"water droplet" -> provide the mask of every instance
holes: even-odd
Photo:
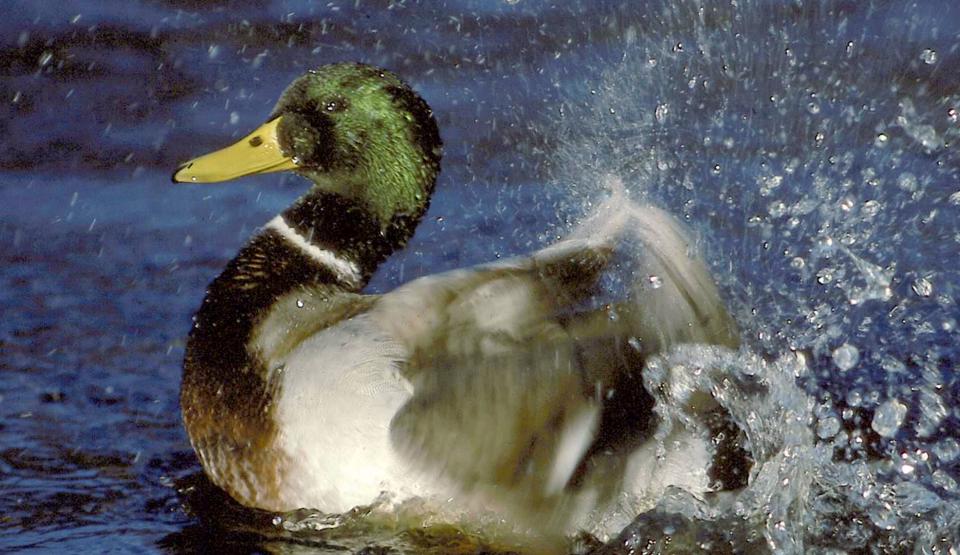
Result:
[[[881,148],[887,145],[889,141],[889,136],[884,133],[880,133],[875,137],[874,145]]]
[[[653,289],[658,289],[663,286],[662,278],[656,275],[650,275],[646,278],[648,282]]]
[[[861,209],[861,214],[866,217],[873,217],[880,212],[881,206],[879,202],[875,200],[869,200],[864,203]]]
[[[956,481],[947,473],[943,469],[939,469],[934,471],[931,476],[933,484],[951,493],[957,493],[958,486]]]
[[[302,308],[304,307],[304,303],[303,300],[297,298],[296,303],[297,308]]]
[[[913,192],[917,190],[917,178],[912,174],[908,172],[904,172],[898,176],[897,180],[897,184],[899,188],[905,191]]]
[[[684,51],[684,47],[682,43],[678,42],[674,46],[672,50],[675,52],[682,52]]]
[[[913,282],[912,287],[913,292],[921,297],[931,297],[933,290],[933,285],[927,277],[919,277]]]
[[[833,351],[832,358],[835,365],[842,371],[847,371],[853,368],[859,363],[860,357],[859,350],[855,346],[845,343]]]
[[[660,122],[664,121],[669,112],[669,106],[666,104],[658,104],[656,108],[654,113],[656,121]]]
[[[765,196],[770,194],[773,190],[778,188],[783,182],[783,175],[775,175],[766,177],[760,178],[759,182],[761,195]]]
[[[935,64],[937,60],[937,54],[935,50],[931,49],[924,49],[921,53],[920,57],[923,62],[929,65]]]
[[[814,102],[810,102],[807,106],[807,111],[811,114],[815,115],[819,113],[820,111],[820,107],[818,103]]]
[[[846,396],[846,400],[847,404],[851,407],[858,407],[862,402],[862,394],[857,390],[851,390]]]
[[[38,64],[40,67],[44,67],[52,61],[53,57],[53,53],[48,51],[44,51],[41,55],[38,60]]]
[[[881,366],[886,372],[891,373],[902,373],[906,371],[905,365],[899,360],[889,355],[885,355],[881,360]]]
[[[958,114],[958,110],[954,108],[950,108],[947,112],[947,116],[948,120],[952,123],[956,123],[960,118],[960,114]]]
[[[800,257],[794,257],[790,263],[791,268],[798,270],[803,269],[806,263],[804,259]]]
[[[840,426],[839,420],[834,416],[829,416],[819,420],[817,424],[816,434],[822,439],[829,439],[834,437],[839,432]]]
[[[902,403],[897,399],[892,399],[885,402],[878,407],[875,413],[871,424],[871,428],[883,437],[893,437],[896,433],[903,421],[907,411],[907,406]]]
[[[833,280],[833,270],[830,268],[824,268],[817,272],[817,282],[822,285],[830,284]]]
[[[839,206],[842,212],[850,212],[854,205],[854,198],[848,196],[841,199]]]
[[[933,452],[941,461],[948,462],[955,460],[960,454],[960,445],[955,438],[946,438],[937,443],[933,447]]]
[[[778,218],[782,216],[786,213],[786,204],[782,201],[775,201],[768,206],[768,212],[770,216],[774,218]]]

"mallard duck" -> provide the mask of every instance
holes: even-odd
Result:
[[[630,202],[614,179],[614,191],[565,239],[533,254],[472,268],[419,278],[381,296],[361,293],[377,266],[409,240],[426,210],[440,169],[441,139],[430,106],[406,84],[389,71],[361,64],[335,64],[307,72],[287,88],[264,124],[231,146],[182,164],[172,177],[175,182],[217,182],[252,174],[289,170],[310,180],[310,190],[260,229],[210,285],[187,341],[180,401],[185,429],[208,477],[242,504],[275,512],[307,507],[337,514],[382,498],[436,500],[436,511],[456,504],[460,515],[484,511],[544,529],[571,532],[626,495],[642,498],[671,484],[710,490],[711,439],[694,435],[652,445],[657,418],[641,375],[646,357],[685,341],[736,346],[737,334],[709,274],[681,227],[664,211]],[[621,300],[597,304],[601,278],[624,251],[639,253],[638,276]],[[689,401],[705,414],[717,406],[708,397]]]

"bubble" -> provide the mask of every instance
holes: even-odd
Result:
[[[860,355],[859,350],[855,346],[845,343],[833,351],[832,355],[832,359],[835,365],[842,371],[846,371],[852,369],[859,363]]]
[[[875,137],[874,145],[878,147],[885,147],[889,141],[889,136],[884,133],[880,133]]]
[[[937,54],[935,50],[927,48],[922,51],[920,57],[923,62],[928,65],[936,64],[937,58]]]
[[[875,200],[869,200],[863,203],[861,210],[861,214],[866,217],[874,217],[880,212],[881,206],[879,202]]]
[[[892,437],[895,435],[903,421],[907,411],[907,406],[902,403],[897,399],[891,399],[880,405],[875,412],[871,426],[873,430],[883,437]]]

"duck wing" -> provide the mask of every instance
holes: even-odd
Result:
[[[391,438],[396,450],[419,466],[433,469],[465,489],[484,488],[510,493],[532,511],[556,504],[557,496],[583,485],[587,472],[607,475],[608,490],[615,490],[624,465],[623,456],[649,437],[655,423],[652,398],[643,387],[641,373],[645,357],[678,342],[736,343],[736,333],[705,265],[692,253],[687,236],[669,215],[655,208],[637,206],[621,200],[599,208],[569,239],[527,257],[418,279],[380,298],[372,311],[410,355],[402,371],[413,386],[413,394],[391,422]],[[600,292],[602,279],[625,257],[642,278],[630,285],[625,299],[593,308],[589,304]]]

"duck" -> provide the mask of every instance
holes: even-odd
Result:
[[[308,508],[332,514],[345,513],[384,498],[418,504],[459,523],[481,513],[523,528],[567,534],[586,529],[626,503],[635,510],[671,485],[707,493],[724,487],[715,477],[733,466],[742,483],[744,462],[718,464],[717,425],[684,436],[657,437],[659,417],[643,377],[644,361],[678,344],[695,343],[737,348],[740,334],[688,232],[664,210],[630,201],[619,179],[607,177],[609,193],[566,237],[531,254],[417,278],[381,295],[363,292],[380,263],[407,244],[428,208],[440,170],[442,141],[434,113],[425,100],[393,72],[362,63],[337,63],[311,70],[289,84],[264,124],[234,144],[179,165],[172,177],[175,183],[214,183],[261,173],[288,171],[306,178],[310,187],[298,200],[260,227],[208,287],[186,342],[180,398],[184,427],[207,477],[242,505],[277,512]],[[605,289],[606,277],[618,268],[625,252],[635,260],[619,293]],[[717,422],[718,403],[707,394],[686,401],[705,422]]]

